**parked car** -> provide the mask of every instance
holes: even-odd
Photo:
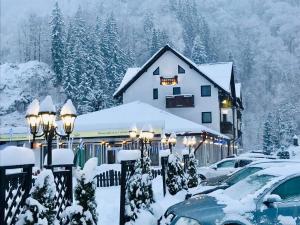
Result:
[[[199,177],[203,180],[205,180],[209,178],[217,177],[226,175],[236,171],[256,160],[259,160],[255,158],[234,157],[232,158],[227,158],[213,164],[207,167],[201,167],[197,168],[197,172]]]
[[[286,218],[292,224],[298,224],[300,217],[300,166],[293,164],[277,167],[264,169],[255,173],[236,183],[225,190],[218,190],[206,195],[201,195],[190,199],[172,206],[168,209],[163,217],[158,223],[172,225],[212,225],[216,224],[225,225],[271,224],[282,224],[286,225]]]
[[[210,193],[216,190],[222,189],[226,189],[231,186],[243,179],[261,170],[268,168],[280,167],[287,164],[290,165],[295,164],[295,166],[299,165],[300,161],[282,160],[264,160],[262,161],[256,161],[233,173],[233,174],[224,176],[227,178],[223,179],[212,178],[206,182],[206,180],[202,185],[197,188],[192,190],[188,195],[187,193],[186,199],[187,199],[195,195],[206,194]]]
[[[274,155],[267,155],[260,151],[250,151],[252,152],[248,152],[240,154],[239,157],[255,158],[264,159],[277,159],[278,157]]]

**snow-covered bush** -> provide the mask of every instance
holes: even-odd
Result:
[[[189,157],[188,172],[187,170],[188,176],[188,187],[190,188],[197,187],[198,185],[197,169],[196,168],[197,160],[195,158],[194,153],[190,153]]]
[[[128,181],[128,184],[126,188],[126,198],[125,213],[126,221],[131,224],[138,218],[138,214],[143,210],[149,211],[151,214],[152,212],[151,204],[154,203],[153,195],[152,182],[152,176],[150,168],[151,161],[149,157],[143,157],[143,167],[140,159],[135,162],[134,173]]]
[[[96,185],[94,181],[94,170],[97,165],[97,159],[91,158],[85,165],[83,170],[77,172],[77,183],[75,187],[74,195],[75,197],[75,201],[73,205],[66,208],[62,215],[61,214],[62,220],[63,225],[96,225],[98,220],[98,216],[96,210],[97,206],[95,198]]]
[[[53,174],[51,170],[43,170],[37,177],[34,185],[30,193],[30,197],[26,199],[26,202],[23,213],[19,217],[19,221],[18,219],[17,225],[28,225],[53,224],[57,224],[55,216],[55,210],[54,199],[56,191],[56,187],[54,182],[54,178]]]
[[[187,189],[187,181],[184,175],[184,170],[180,159],[177,155],[171,154],[169,157],[168,161],[167,176],[166,180],[166,184],[171,195],[175,195],[175,194],[183,189]]]

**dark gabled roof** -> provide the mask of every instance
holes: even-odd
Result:
[[[165,52],[170,51],[173,53],[187,64],[188,64],[191,69],[193,69],[213,84],[219,89],[225,92],[226,93],[231,94],[223,88],[218,84],[202,72],[201,72],[196,64],[195,64],[190,60],[175,50],[168,45],[167,45],[162,48],[149,59],[141,68],[123,87],[118,89],[114,94],[114,98],[119,96],[129,88],[143,73],[147,71],[150,66],[165,53]]]

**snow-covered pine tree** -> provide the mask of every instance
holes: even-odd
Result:
[[[149,53],[153,51],[151,51],[152,41],[152,37],[154,26],[153,18],[153,14],[151,13],[146,13],[143,20],[144,39],[145,44]]]
[[[197,187],[198,185],[198,180],[197,171],[196,164],[197,166],[197,161],[194,155],[194,153],[190,153],[189,156],[189,161],[187,175],[188,173],[188,187],[190,188]]]
[[[56,85],[61,84],[63,75],[64,61],[64,26],[63,17],[57,1],[56,2],[52,11],[51,20],[50,22],[51,26],[51,51],[52,59],[53,65],[52,63],[53,70],[56,76],[55,83]]]
[[[105,67],[105,73],[109,84],[105,92],[110,98],[107,104],[108,107],[116,105],[118,102],[112,98],[114,92],[121,82],[125,71],[127,69],[126,56],[120,45],[120,38],[117,25],[115,18],[113,14],[112,14],[106,19],[104,27],[101,42],[101,51]]]
[[[67,207],[62,214],[62,223],[65,225],[83,225],[81,224],[90,225],[97,225],[98,217],[96,210],[97,204],[95,198],[96,185],[95,184],[92,176],[89,175],[82,171],[78,171],[77,183],[74,190],[75,202],[72,206]]]
[[[191,56],[193,61],[197,64],[201,64],[207,62],[207,55],[205,47],[202,41],[200,35],[196,36],[192,50],[192,56]]]
[[[264,124],[263,137],[263,149],[264,153],[269,155],[273,151],[274,145],[273,147],[272,136],[272,131],[271,118],[272,120],[271,114],[269,114]]]
[[[152,33],[151,44],[151,49],[150,51],[151,55],[155,54],[159,49],[160,45],[159,47],[159,39],[158,35],[159,37],[158,31],[154,28]]]
[[[184,174],[184,170],[181,164],[181,160],[180,159],[177,155],[171,154],[169,155],[167,173],[166,184],[171,195],[175,195],[178,192],[184,189],[187,189],[187,181]]]
[[[151,203],[154,203],[153,195],[152,182],[152,176],[150,168],[151,161],[149,157],[143,157],[143,168],[141,164],[141,160],[137,160],[134,167],[134,173],[128,181],[126,189],[126,197],[125,210],[126,222],[133,223],[137,218],[140,210],[146,210],[152,213]]]
[[[56,212],[55,211],[54,199],[56,191],[56,187],[54,182],[54,178],[53,174],[51,170],[44,170],[36,177],[34,185],[30,192],[30,197],[26,199],[26,203],[23,211],[18,220],[17,225],[27,225],[48,224],[57,224],[55,216]]]

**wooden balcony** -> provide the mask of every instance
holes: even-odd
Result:
[[[221,133],[226,134],[232,134],[233,136],[233,124],[230,122],[221,122],[220,126],[221,128]]]
[[[187,95],[181,94],[183,95],[174,95],[166,96],[166,108],[179,108],[190,107],[194,107],[194,95],[190,95],[186,94]]]

